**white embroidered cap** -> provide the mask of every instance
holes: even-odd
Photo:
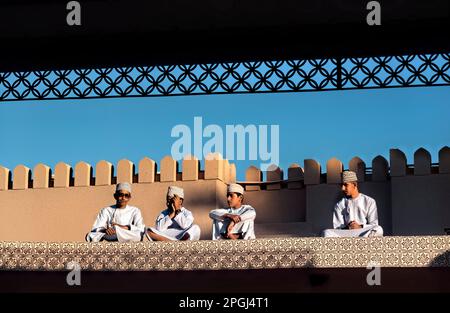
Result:
[[[172,197],[176,195],[179,197],[184,199],[184,192],[183,188],[175,186],[169,186],[167,196]]]
[[[357,182],[358,179],[356,173],[352,171],[344,171],[342,174],[343,183],[356,182]]]
[[[131,184],[127,182],[122,182],[124,183],[120,183],[116,185],[116,192],[119,192],[117,191],[122,190],[127,191],[131,193]]]
[[[230,193],[238,193],[243,195],[244,193],[244,189],[241,185],[233,183],[232,183],[228,185],[227,192]]]

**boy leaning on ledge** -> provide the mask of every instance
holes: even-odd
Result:
[[[255,239],[254,226],[254,222],[256,215],[255,209],[249,205],[243,204],[244,194],[244,189],[241,185],[232,183],[233,184],[228,185],[227,192],[227,196],[228,208],[221,209],[217,209],[210,211],[209,215],[213,222],[213,228],[212,239],[214,240],[227,239]]]

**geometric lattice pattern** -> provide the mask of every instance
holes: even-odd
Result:
[[[225,63],[134,67],[16,72],[8,72],[0,73],[0,101],[25,100],[93,98],[116,97],[137,97],[242,93],[289,92],[401,87],[450,85],[450,53],[439,54],[413,55],[363,58],[322,59]]]
[[[187,270],[257,269],[313,267],[322,268],[362,267],[367,268],[370,263],[385,267],[426,267],[431,266],[450,267],[450,236],[434,236],[406,237],[394,236],[374,238],[283,238],[230,241],[155,242],[125,243],[38,243],[16,242],[0,242],[0,270],[66,270],[69,262],[77,262],[82,270],[117,271],[162,271]]]

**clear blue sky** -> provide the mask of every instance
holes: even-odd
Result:
[[[389,159],[389,148],[399,148],[405,152],[409,163],[413,163],[413,152],[421,146],[431,151],[433,163],[438,161],[437,154],[440,148],[450,144],[450,87],[410,88],[295,93],[193,96],[75,100],[49,100],[0,103],[0,164],[12,169],[20,163],[32,168],[41,162],[53,167],[59,160],[74,166],[80,159],[94,165],[100,160],[105,159],[115,164],[119,159],[126,158],[136,163],[146,155],[158,162],[164,156],[170,154],[171,148],[176,139],[171,137],[171,129],[178,124],[185,124],[193,129],[194,116],[203,117],[203,125],[216,124],[225,129],[225,125],[278,124],[280,128],[280,165],[286,172],[290,163],[299,163],[302,167],[304,159],[313,158],[320,162],[324,170],[328,159],[335,157],[343,161],[346,168],[351,157],[360,156],[369,167],[373,158],[379,154]],[[259,165],[260,161],[237,161],[238,180],[244,179],[245,169],[252,164]]]

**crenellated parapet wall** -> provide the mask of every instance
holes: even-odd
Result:
[[[200,162],[195,156],[185,156],[182,162],[182,171],[178,170],[180,163],[169,156],[164,157],[160,162],[160,168],[158,172],[158,164],[152,159],[145,157],[138,163],[137,170],[135,164],[127,159],[123,159],[117,162],[116,169],[113,164],[105,160],[99,161],[95,166],[95,177],[93,165],[81,160],[73,167],[63,162],[58,163],[53,170],[45,164],[37,164],[33,170],[24,165],[17,165],[12,172],[7,168],[0,166],[0,191],[34,189],[80,187],[113,185],[120,182],[139,183],[145,183],[166,182],[208,180],[217,179],[227,183],[236,181],[236,166],[227,160],[222,158],[220,154],[211,154],[206,157],[204,170],[200,170]]]
[[[446,146],[439,151],[439,162],[434,165],[431,161],[431,154],[423,148],[419,148],[414,154],[414,163],[408,164],[405,153],[398,149],[390,149],[390,161],[379,155],[371,161],[371,167],[367,167],[365,162],[360,158],[356,156],[349,161],[347,167],[345,168],[344,163],[334,157],[326,162],[326,170],[323,174],[321,164],[317,161],[313,159],[308,159],[304,160],[304,168],[296,163],[290,165],[285,176],[283,169],[271,164],[266,172],[261,171],[260,169],[254,166],[250,166],[246,171],[246,180],[241,182],[246,185],[246,190],[251,191],[265,189],[269,190],[278,189],[282,187],[291,188],[296,188],[306,185],[331,184],[341,184],[341,173],[346,169],[354,171],[357,172],[358,182],[381,182],[389,180],[393,177],[412,176],[423,176],[435,174],[450,174],[450,148]]]

